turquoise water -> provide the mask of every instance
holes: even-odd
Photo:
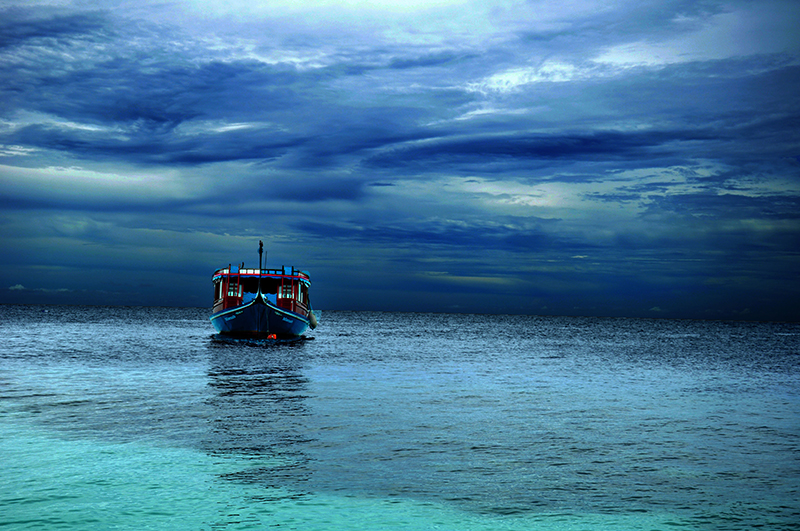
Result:
[[[0,348],[0,526],[15,529],[295,529],[536,530],[799,529],[800,523],[800,325],[788,324],[416,314],[325,312],[312,340],[289,344],[215,339],[206,310],[178,309],[5,306],[0,328],[6,341]]]

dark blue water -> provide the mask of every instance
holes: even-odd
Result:
[[[216,339],[205,309],[4,306],[0,328],[0,524],[13,528],[110,529],[392,529],[499,530],[694,529],[701,530],[800,529],[800,327],[796,324],[429,314],[321,312],[321,326],[296,343]]]

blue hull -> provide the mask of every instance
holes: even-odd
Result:
[[[210,319],[217,332],[223,335],[239,337],[266,337],[273,334],[279,337],[298,337],[306,331],[310,324],[308,319],[296,313],[277,307],[259,295],[248,303],[213,314]]]

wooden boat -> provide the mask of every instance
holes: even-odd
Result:
[[[284,266],[280,269],[262,269],[263,242],[259,242],[259,269],[248,269],[243,266],[222,268],[214,272],[212,279],[214,286],[214,303],[210,320],[219,334],[234,337],[265,338],[288,338],[299,337],[309,328],[314,329],[317,323],[309,298],[310,278],[307,272]]]

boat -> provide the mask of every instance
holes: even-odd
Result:
[[[316,329],[317,323],[309,298],[310,278],[307,272],[284,266],[279,269],[262,268],[263,242],[259,241],[259,269],[229,265],[215,271],[212,277],[214,288],[214,302],[210,320],[220,335],[233,337],[279,339],[298,338],[309,328]]]

